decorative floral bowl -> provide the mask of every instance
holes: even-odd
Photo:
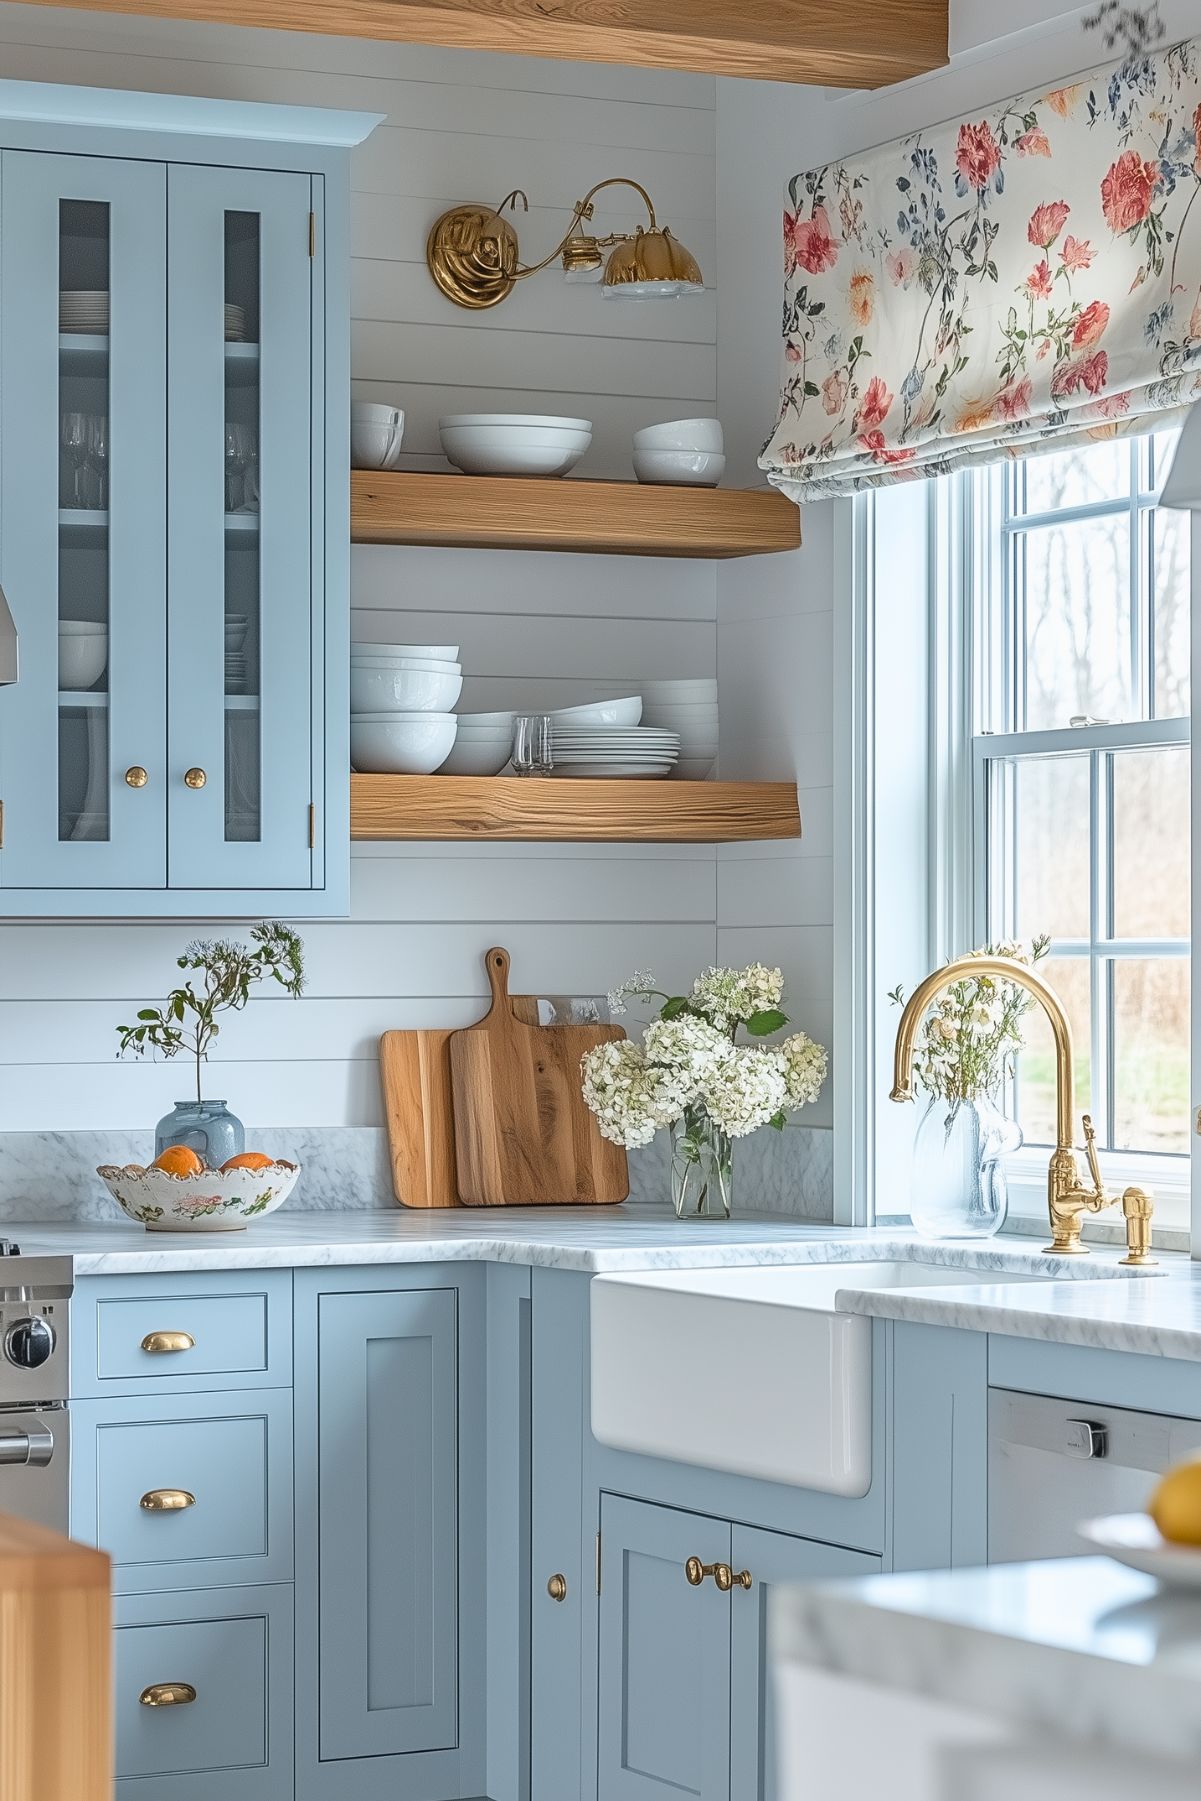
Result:
[[[279,1208],[295,1186],[301,1168],[287,1161],[278,1161],[260,1169],[241,1168],[225,1171],[209,1171],[187,1176],[176,1176],[155,1168],[102,1166],[96,1171],[124,1213],[151,1231],[209,1232],[243,1230],[250,1220],[264,1216]]]

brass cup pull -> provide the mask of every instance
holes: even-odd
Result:
[[[187,1331],[152,1331],[145,1335],[141,1342],[141,1348],[145,1353],[155,1354],[184,1352],[195,1348],[195,1340]]]
[[[184,1682],[167,1682],[149,1685],[141,1693],[139,1697],[140,1704],[150,1707],[160,1707],[191,1704],[197,1700],[197,1691],[191,1684]]]
[[[568,1591],[567,1581],[563,1574],[557,1573],[551,1576],[547,1583],[547,1593],[554,1602],[561,1602],[565,1601]]]
[[[196,1497],[188,1491],[180,1489],[156,1489],[142,1495],[139,1505],[144,1511],[156,1513],[166,1513],[186,1510],[196,1505]]]
[[[146,787],[149,779],[147,770],[141,766],[131,766],[125,773],[125,781],[128,786],[134,789],[140,789]]]
[[[718,1589],[725,1594],[735,1587],[750,1589],[753,1579],[749,1571],[734,1572],[727,1563],[719,1562],[704,1564],[694,1556],[685,1561],[685,1576],[690,1585],[698,1588],[708,1576],[712,1576]]]
[[[192,767],[186,771],[183,778],[185,785],[194,790],[202,789],[206,784],[207,778],[205,770],[199,767]]]

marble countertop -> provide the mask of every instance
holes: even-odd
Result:
[[[784,1587],[776,1590],[769,1625],[771,1657],[782,1665],[801,1664],[983,1712],[1030,1728],[1141,1753],[1201,1760],[1201,1593],[1163,1590],[1151,1579],[1103,1558],[1082,1558],[939,1572],[894,1574],[804,1588]]]
[[[1166,1252],[1152,1276],[1121,1270],[1118,1247],[1098,1247],[1088,1260],[1048,1259],[1038,1238],[1005,1237],[983,1245],[929,1244],[895,1228],[855,1229],[801,1222],[778,1214],[747,1214],[724,1223],[679,1221],[662,1208],[628,1206],[602,1209],[389,1210],[344,1212],[282,1212],[239,1233],[154,1234],[126,1222],[5,1222],[3,1232],[29,1254],[71,1256],[76,1276],[468,1260],[502,1262],[587,1272],[806,1263],[846,1263],[849,1277],[836,1302],[840,1311],[1201,1361],[1201,1264]],[[964,1282],[951,1287],[855,1290],[853,1263],[896,1256],[964,1269]],[[1053,1276],[1037,1283],[972,1283],[972,1270]]]

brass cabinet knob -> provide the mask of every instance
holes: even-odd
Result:
[[[713,1574],[717,1568],[716,1564],[705,1565],[696,1556],[690,1556],[684,1565],[686,1578],[690,1585],[698,1587],[702,1584],[706,1576]]]
[[[197,1691],[191,1684],[184,1682],[168,1682],[149,1685],[139,1695],[139,1704],[151,1707],[159,1707],[191,1704],[197,1699]]]
[[[148,1512],[165,1513],[185,1510],[196,1505],[196,1497],[188,1491],[180,1489],[156,1489],[143,1494],[139,1504],[142,1509]]]
[[[205,770],[199,767],[192,767],[186,771],[183,778],[185,785],[194,790],[202,789],[206,784],[207,778]]]
[[[141,1342],[142,1351],[153,1354],[184,1352],[195,1348],[195,1341],[191,1334],[185,1331],[167,1331],[152,1331],[145,1335]]]
[[[562,1573],[554,1573],[547,1582],[547,1593],[554,1602],[562,1602],[567,1598],[568,1588],[566,1579]]]
[[[125,773],[125,781],[128,786],[134,789],[144,788],[148,783],[149,778],[147,770],[141,766],[131,766]]]
[[[690,1585],[698,1588],[708,1576],[712,1576],[719,1590],[725,1594],[735,1587],[750,1589],[753,1579],[749,1571],[734,1572],[724,1561],[705,1565],[693,1555],[685,1563],[685,1576]]]

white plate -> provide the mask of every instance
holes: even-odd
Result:
[[[1173,1544],[1164,1539],[1150,1517],[1142,1512],[1113,1515],[1084,1522],[1077,1527],[1080,1537],[1103,1553],[1128,1566],[1152,1576],[1166,1585],[1201,1589],[1201,1549]]]

